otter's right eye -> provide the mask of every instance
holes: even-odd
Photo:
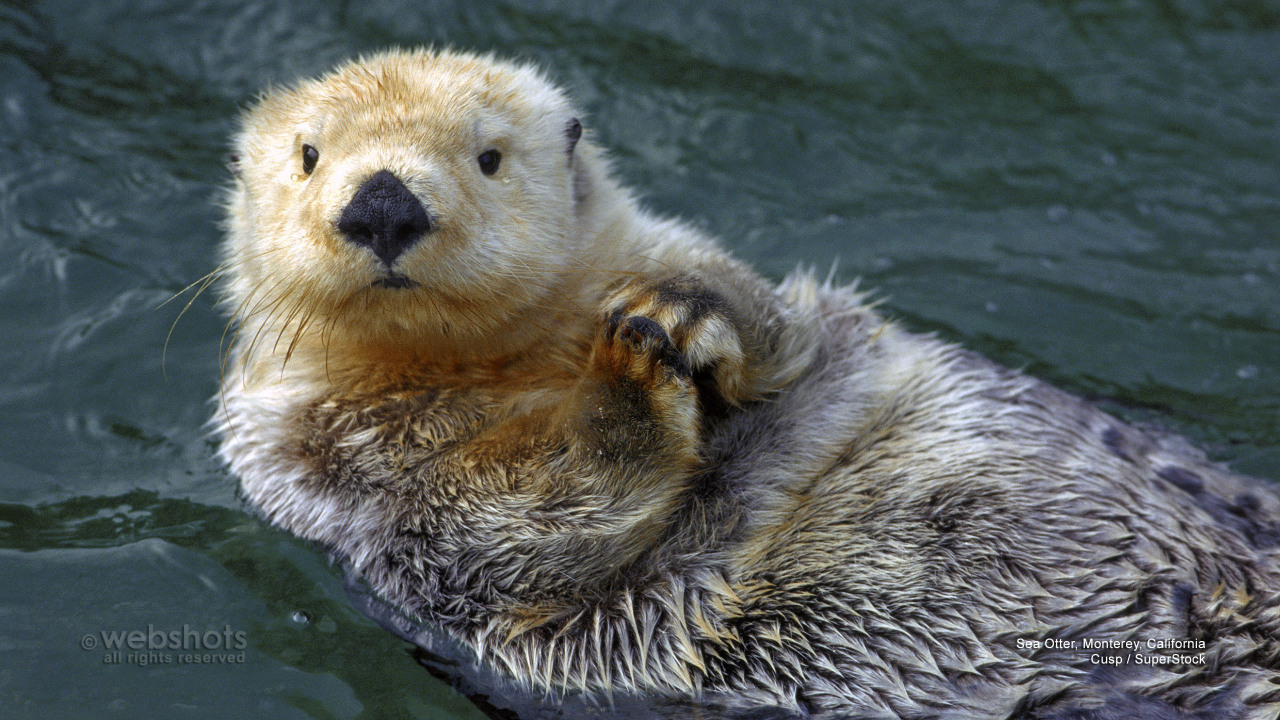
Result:
[[[304,173],[308,175],[312,173],[319,158],[319,153],[317,149],[308,144],[302,144],[302,168]]]

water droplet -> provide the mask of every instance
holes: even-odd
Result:
[[[987,301],[984,305],[985,310],[990,313],[994,313],[999,310],[999,306],[993,301]]]
[[[290,620],[297,625],[304,627],[310,624],[311,619],[308,613],[301,611],[296,611],[291,615]]]
[[[1258,376],[1260,371],[1258,366],[1250,364],[1243,366],[1237,370],[1236,374],[1239,379],[1248,380],[1254,379]]]
[[[1047,216],[1050,221],[1057,222],[1063,220],[1068,214],[1068,210],[1065,205],[1056,204],[1048,208],[1047,212]]]
[[[1109,152],[1103,152],[1100,158],[1101,162],[1105,165],[1110,166],[1115,166],[1117,163],[1117,157],[1113,154]]]

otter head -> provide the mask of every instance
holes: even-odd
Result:
[[[229,203],[230,231],[226,250],[233,312],[252,328],[278,333],[290,342],[353,343],[358,346],[469,343],[506,332],[551,302],[579,240],[575,175],[582,172],[581,126],[564,95],[532,68],[464,54],[420,51],[393,52],[351,63],[322,78],[267,95],[245,115],[236,143],[236,178]]]

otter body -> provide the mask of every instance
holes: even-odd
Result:
[[[710,699],[733,706],[900,716],[1041,717],[1125,706],[1131,715],[1273,718],[1280,709],[1280,502],[1271,488],[1213,465],[1177,438],[1151,437],[1062,392],[936,339],[910,334],[878,316],[857,293],[798,274],[774,287],[688,226],[646,214],[612,179],[566,98],[531,68],[449,52],[395,52],[352,63],[317,81],[269,94],[243,119],[225,250],[229,308],[239,326],[219,403],[220,451],[251,501],[275,524],[327,546],[391,604],[446,629],[525,687]]]

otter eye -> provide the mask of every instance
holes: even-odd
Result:
[[[477,158],[481,172],[486,175],[493,175],[498,169],[502,155],[496,149],[491,149],[480,154]]]
[[[308,175],[312,173],[319,158],[319,153],[317,149],[307,143],[302,146],[302,168],[304,173]]]

